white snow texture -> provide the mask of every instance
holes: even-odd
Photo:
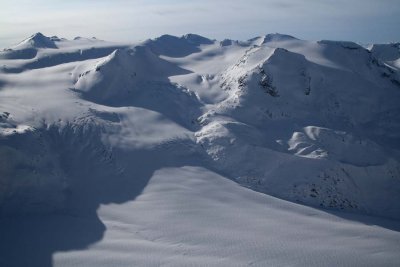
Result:
[[[351,42],[325,40],[316,42],[301,40],[288,35],[270,34],[245,41],[227,40],[219,41],[192,34],[177,37],[168,35],[134,44],[108,42],[94,38],[78,37],[72,40],[37,33],[18,44],[0,52],[0,266],[294,266],[400,266],[400,44],[375,44],[367,48]]]

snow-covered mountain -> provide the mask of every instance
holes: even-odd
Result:
[[[311,42],[280,34],[270,34],[245,41],[228,40],[219,41],[192,34],[178,37],[167,35],[135,44],[112,43],[92,38],[65,39],[37,34],[0,53],[0,226],[4,241],[0,241],[1,250],[11,241],[11,253],[0,258],[8,266],[50,266],[49,258],[56,251],[81,249],[102,239],[105,226],[113,233],[108,242],[117,242],[121,233],[144,232],[129,248],[158,249],[156,256],[142,258],[136,254],[119,265],[159,265],[167,262],[171,265],[240,265],[253,263],[260,266],[281,263],[277,265],[335,265],[344,261],[358,265],[394,264],[399,262],[398,223],[400,216],[400,55],[398,44],[376,45],[366,48],[352,42],[326,41]],[[314,261],[297,262],[295,257],[265,255],[267,237],[260,233],[278,229],[280,224],[301,231],[296,240],[308,239],[308,223],[329,240],[321,252],[329,253],[339,240],[331,237],[371,233],[360,238],[373,244],[366,249],[351,243],[360,254],[369,253],[384,243],[387,252],[384,256],[352,257],[344,250],[332,258],[319,257]],[[231,251],[219,250],[210,259],[209,243],[215,242],[221,247],[236,242],[259,242],[260,246],[247,246],[254,253],[237,254],[244,248],[236,247]],[[241,224],[255,224],[251,234],[232,239]],[[36,249],[35,232],[50,229],[43,237],[45,250]],[[103,265],[95,261],[96,254],[78,259],[75,264]],[[74,265],[66,254],[54,260],[57,266]],[[215,239],[188,233],[198,229],[219,236]],[[220,231],[220,213],[229,218],[225,231]],[[309,239],[305,253],[312,254],[317,243]],[[95,229],[85,237],[76,238],[79,229]],[[200,224],[203,215],[217,224],[209,227]],[[289,242],[281,230],[272,240]],[[376,231],[361,224],[373,222],[381,227]],[[18,247],[22,247],[28,256],[22,259],[17,256]],[[29,241],[14,236],[23,228]],[[191,256],[164,261],[176,253]],[[331,219],[341,217],[361,222],[354,227],[345,219]],[[161,222],[182,225],[165,229]],[[298,248],[298,243],[285,244],[287,250]],[[170,244],[181,244],[177,252]],[[50,241],[53,235],[60,244]],[[106,250],[116,249],[108,243]],[[23,220],[33,221],[29,227]],[[246,215],[230,218],[237,213]],[[40,218],[47,218],[41,225]]]
[[[400,43],[391,43],[389,44],[375,44],[369,47],[369,49],[373,55],[391,66],[395,68],[400,69]]]

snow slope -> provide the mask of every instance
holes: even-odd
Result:
[[[390,221],[385,227],[365,224],[366,220],[371,224],[377,223],[373,218],[352,216],[342,218],[336,214],[332,214],[284,201],[241,187],[225,178],[202,167],[174,167],[159,169],[154,173],[145,189],[135,200],[120,204],[102,205],[97,212],[102,224],[90,217],[64,216],[43,219],[35,218],[25,221],[18,221],[11,219],[1,222],[2,236],[2,249],[18,247],[19,251],[24,257],[16,255],[5,255],[11,266],[49,266],[39,258],[44,256],[45,250],[56,246],[58,250],[69,250],[64,252],[56,252],[53,256],[53,266],[248,266],[397,266],[399,261],[399,235],[398,228],[390,229]],[[84,249],[77,249],[84,247],[89,240],[81,240],[77,244],[72,243],[71,237],[76,238],[81,235],[87,238],[96,238],[96,232],[107,229],[99,242]],[[42,249],[34,248],[40,244]]]
[[[399,200],[399,173],[397,152],[388,152],[393,149],[394,141],[382,139],[382,130],[396,140],[400,137],[396,134],[399,124],[398,108],[399,90],[397,73],[385,66],[377,63],[366,50],[358,46],[354,49],[343,48],[341,43],[323,41],[315,45],[323,47],[324,53],[330,56],[331,68],[306,59],[308,55],[289,51],[284,48],[264,46],[252,48],[232,67],[222,74],[222,88],[231,93],[227,99],[216,105],[201,117],[200,121],[204,126],[196,135],[208,153],[217,163],[217,167],[222,171],[232,173],[240,183],[263,192],[286,199],[318,206],[362,211],[386,216],[390,213],[394,217],[398,217],[399,207],[393,203]],[[386,130],[372,126],[384,120],[384,116],[395,116],[393,121],[387,120]],[[243,154],[254,160],[243,163]],[[393,198],[388,200],[381,190],[388,192]],[[294,175],[293,168],[301,171]],[[333,62],[333,53],[338,56]],[[308,166],[304,171],[302,166]]]
[[[73,40],[45,36],[39,33],[0,53],[0,249],[0,265],[5,266],[58,266],[207,265],[230,266],[301,265],[396,266],[400,261],[399,225],[400,203],[400,106],[400,79],[398,68],[381,48],[368,50],[352,42],[327,41],[311,42],[280,34],[270,34],[245,41],[225,40],[221,42],[193,34],[178,37],[167,35],[135,44],[121,44],[80,37]]]

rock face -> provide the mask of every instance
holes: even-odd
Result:
[[[400,85],[399,72],[395,65],[398,58],[395,47],[374,46],[369,50],[351,42],[326,41],[310,42],[279,34],[272,34],[242,42],[229,40],[218,42],[193,34],[178,37],[167,35],[135,45],[122,45],[118,48],[105,42],[82,38],[72,41],[54,37],[49,38],[37,33],[1,55],[1,65],[11,64],[18,74],[3,74],[0,83],[0,158],[0,207],[3,214],[49,212],[86,208],[95,209],[100,203],[121,202],[131,197],[130,190],[157,167],[193,165],[217,171],[244,186],[279,198],[312,206],[398,218],[400,213],[400,107]],[[87,194],[93,194],[86,204],[79,204]],[[14,58],[26,59],[20,62]]]

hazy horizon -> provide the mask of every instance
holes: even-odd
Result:
[[[153,0],[149,1],[139,0],[130,1],[124,0],[109,1],[103,0],[96,1],[90,0],[83,1],[73,0],[67,2],[61,1],[40,0],[34,1],[19,0],[3,3],[0,12],[0,24],[3,25],[0,37],[0,47],[4,48],[17,43],[36,32],[40,32],[49,36],[55,35],[70,39],[76,36],[96,37],[102,39],[116,41],[137,41],[155,37],[165,34],[181,35],[187,33],[195,33],[214,39],[222,39],[227,38],[245,40],[253,37],[276,32],[292,35],[300,39],[315,40],[327,39],[338,40],[348,40],[364,43],[380,43],[400,41],[400,33],[397,28],[400,23],[400,6],[397,0],[376,1],[372,0],[338,1],[275,0],[225,1],[218,0],[214,1],[208,0],[192,2],[180,0]]]

